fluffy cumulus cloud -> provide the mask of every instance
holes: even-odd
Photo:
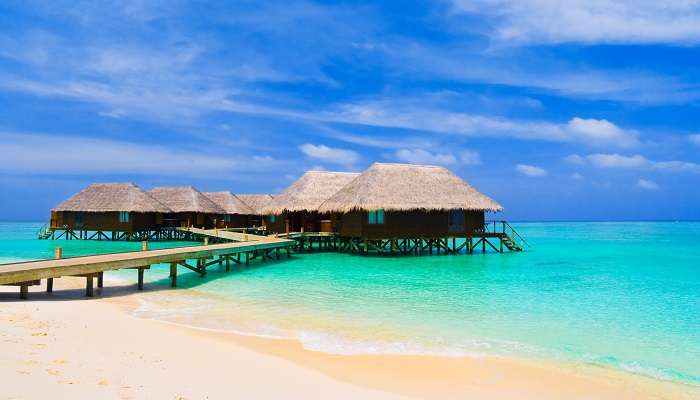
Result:
[[[516,171],[524,175],[531,177],[541,177],[546,175],[547,173],[545,169],[540,167],[524,164],[517,164],[515,168]]]
[[[398,149],[393,155],[394,158],[404,162],[416,164],[433,164],[449,166],[458,164],[467,165],[477,165],[481,163],[479,153],[467,150],[462,151],[456,154],[449,152],[439,153],[435,153],[422,149]]]
[[[627,130],[622,129],[609,121],[602,119],[586,119],[575,117],[568,122],[567,127],[570,132],[580,138],[582,142],[587,142],[594,145],[604,145],[611,144],[622,147],[629,147],[639,144],[635,133]]]
[[[598,168],[619,169],[645,169],[669,172],[679,172],[700,173],[700,164],[680,160],[658,161],[651,160],[639,154],[628,156],[615,153],[597,153],[584,156],[573,154],[565,157],[564,160],[569,163],[576,165],[580,165],[589,164],[594,167]]]
[[[636,187],[646,190],[658,190],[659,188],[658,184],[653,181],[641,178],[637,181]]]
[[[564,2],[556,0],[453,0],[453,11],[457,13],[466,13],[479,15],[492,21],[488,26],[493,27],[489,34],[497,40],[520,43],[544,43],[548,44],[567,43],[662,43],[680,44],[695,43],[700,42],[700,0],[569,0]]]
[[[313,159],[319,160],[328,163],[346,166],[353,166],[360,158],[359,154],[354,151],[350,150],[330,147],[322,144],[316,145],[307,143],[300,146],[299,148],[303,154]]]

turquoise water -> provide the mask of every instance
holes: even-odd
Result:
[[[515,226],[534,247],[524,253],[409,257],[365,257],[331,253],[295,254],[292,259],[263,264],[228,274],[212,271],[205,280],[192,273],[182,273],[179,283],[190,290],[167,291],[166,269],[149,271],[150,289],[142,295],[143,305],[136,313],[140,316],[246,333],[297,338],[308,348],[335,353],[405,353],[455,356],[504,355],[593,363],[659,378],[700,385],[700,223],[638,223],[520,223]],[[56,242],[33,240],[36,224],[0,224],[0,261],[51,257]],[[59,241],[67,255],[138,249],[140,244],[99,242]]]

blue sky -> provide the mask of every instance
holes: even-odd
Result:
[[[308,168],[359,171],[376,161],[442,164],[505,205],[504,217],[520,220],[700,219],[700,1],[555,0],[444,0],[409,2],[323,2],[301,1],[232,2],[130,1],[121,2],[31,1],[2,1],[0,14],[0,220],[43,220],[52,206],[93,181],[133,181],[143,186],[192,184],[201,189],[239,192],[279,192]]]

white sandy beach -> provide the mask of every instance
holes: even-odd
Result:
[[[294,398],[331,398],[396,399],[400,398],[549,399],[693,399],[700,395],[695,389],[596,367],[568,366],[491,358],[472,359],[407,356],[340,356],[308,351],[297,342],[238,336],[228,333],[206,331],[132,317],[128,311],[134,307],[136,294],[104,298],[84,299],[79,290],[60,290],[83,281],[63,278],[57,281],[57,292],[52,295],[34,292],[29,301],[16,301],[16,288],[3,287],[0,292],[0,374],[2,399],[84,398],[153,399]]]

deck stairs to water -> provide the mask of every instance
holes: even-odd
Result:
[[[37,232],[37,238],[41,240],[45,240],[51,238],[53,233],[53,229],[48,226],[48,224],[44,224]]]
[[[523,251],[523,247],[522,247],[514,241],[511,237],[506,234],[500,238],[505,246],[511,251],[516,251],[518,252]]]
[[[529,243],[506,221],[489,221],[484,224],[484,233],[496,235],[500,238],[502,245],[506,247],[509,251],[516,252],[524,251],[525,247],[529,247]]]

